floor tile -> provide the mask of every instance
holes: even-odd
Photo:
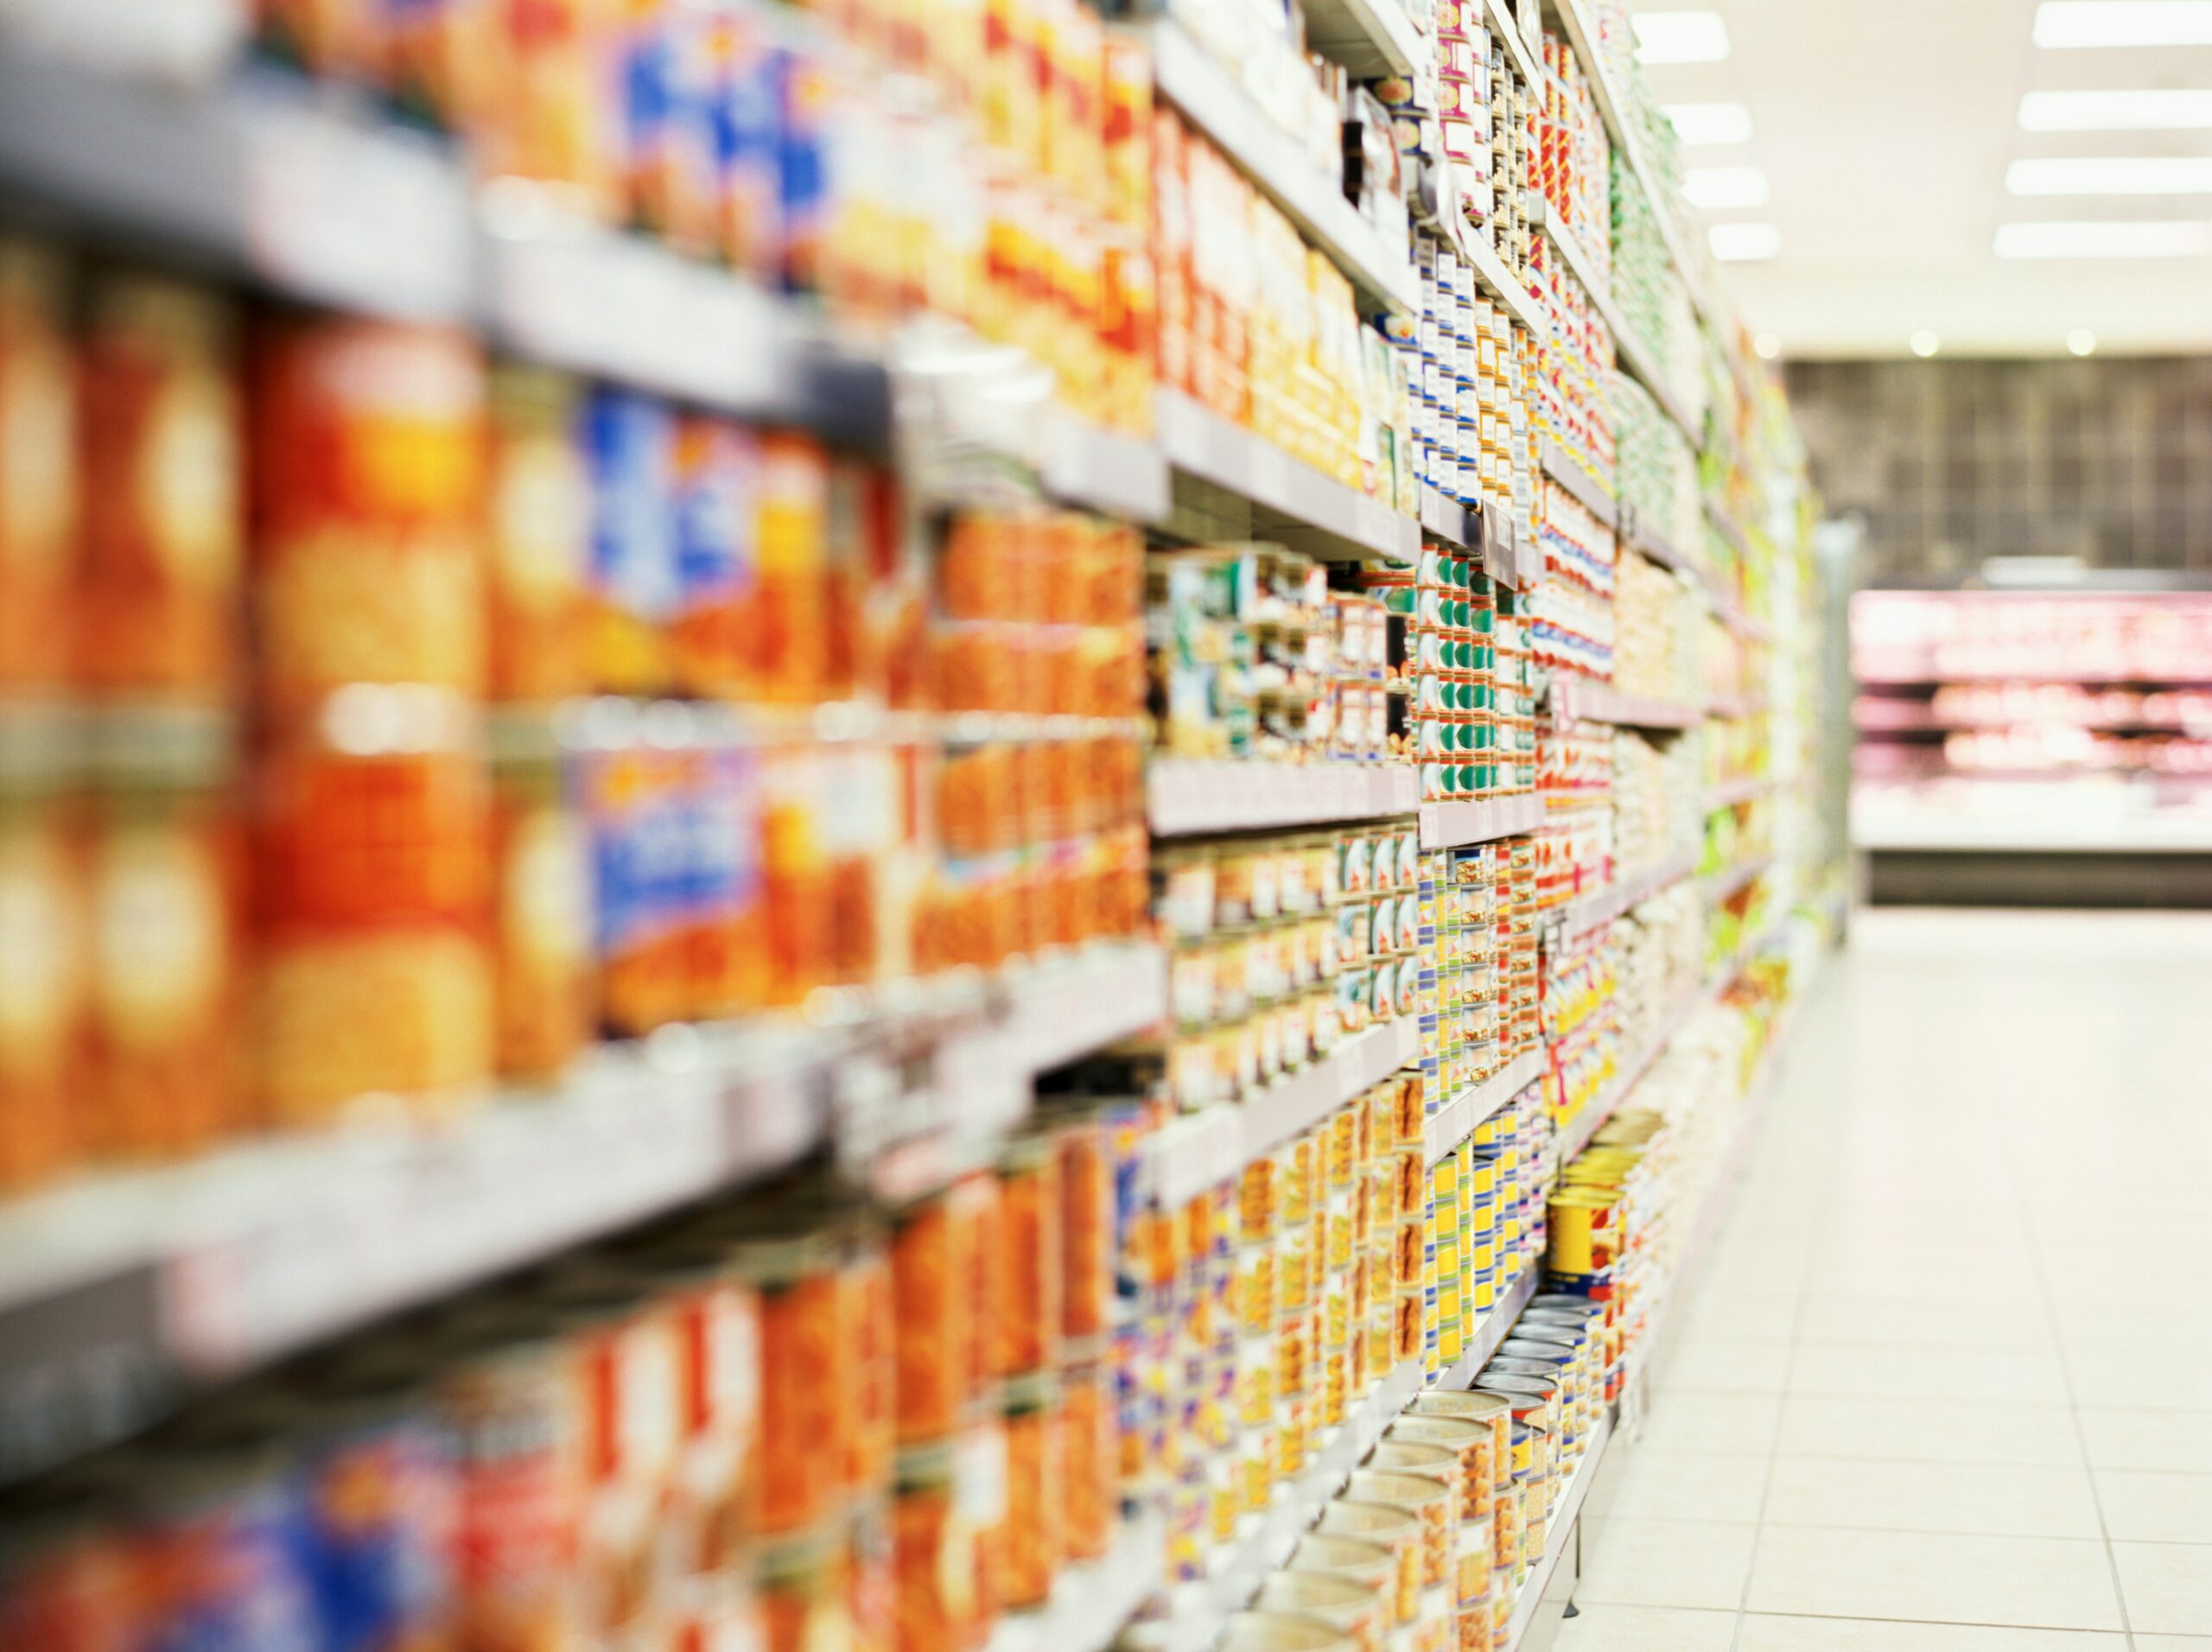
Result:
[[[2140,1633],[2200,1634],[2212,1628],[2212,1545],[2113,1541],[2111,1547],[2132,1629]]]
[[[1770,1394],[1781,1392],[1790,1382],[1791,1345],[1785,1341],[1741,1342],[1699,1336],[1684,1339],[1654,1372],[1662,1390],[1694,1389],[1707,1392]]]
[[[1772,1447],[1783,1402],[1777,1395],[1709,1395],[1694,1390],[1681,1390],[1665,1395],[1652,1407],[1640,1438],[1643,1445],[1668,1450],[1764,1454]]]
[[[2108,1346],[2094,1351],[2069,1351],[2066,1362],[2077,1400],[2088,1404],[2111,1395],[2169,1408],[2212,1411],[2212,1363],[2187,1356],[2161,1355]]]
[[[1751,1523],[1615,1517],[1608,1522],[1576,1592],[1576,1599],[1604,1604],[1681,1607],[1733,1611],[1740,1601],[1758,1528]]]
[[[1903,1405],[1892,1401],[1793,1395],[1785,1399],[1775,1450],[1783,1454],[1881,1460],[2071,1466],[2082,1464],[2082,1448],[2068,1410],[2057,1406],[1983,1406],[1966,1401],[1929,1401]]]
[[[1973,1401],[1987,1405],[2035,1404],[2063,1407],[2069,1401],[2068,1368],[2055,1354],[1950,1347],[1895,1347],[1800,1340],[1790,1371],[1791,1393],[1914,1401],[1931,1399]]]
[[[1734,1652],[2123,1652],[2129,1642],[2122,1634],[2059,1630],[1749,1614],[1742,1618]]]
[[[2212,1474],[2095,1470],[2094,1479],[2107,1534],[2115,1540],[2212,1545]],[[2212,1631],[2212,1620],[2203,1626]]]
[[[2212,1472],[2212,1413],[2193,1410],[2179,1411],[2126,1404],[2122,1395],[2118,1404],[2082,1403],[2076,1414],[2089,1463],[2094,1468]]]
[[[2123,1627],[2106,1547],[2101,1542],[1940,1534],[1857,1531],[1770,1526],[1761,1531],[1745,1610],[1781,1614],[1888,1617],[1911,1621],[2111,1630]]]
[[[1759,1520],[1770,1461],[1764,1454],[1668,1450],[1651,1446],[1647,1439],[1634,1446],[1611,1509],[1616,1515],[1635,1517],[1749,1522]]]
[[[2090,1476],[2086,1469],[1985,1464],[1899,1462],[1779,1455],[1774,1463],[1763,1515],[1766,1524],[2100,1540],[2104,1536]]]
[[[2039,1311],[2021,1312],[2015,1304],[2000,1307],[1955,1296],[1945,1301],[1821,1293],[1807,1299],[1797,1331],[1805,1341],[1885,1346],[2012,1351],[2048,1351],[2056,1344],[2047,1317]]]
[[[1563,1623],[1552,1652],[1730,1652],[1737,1621],[1733,1611],[1704,1611],[1606,1604],[1577,1599],[1577,1615]]]

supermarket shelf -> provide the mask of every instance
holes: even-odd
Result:
[[[1464,550],[1478,550],[1482,544],[1482,513],[1444,495],[1431,484],[1421,484],[1421,524],[1423,531]]]
[[[1718,696],[1712,698],[1707,708],[1707,716],[1719,720],[1742,718],[1762,715],[1767,708],[1764,700],[1754,696]]]
[[[1484,571],[1494,580],[1515,589],[1524,588],[1535,569],[1524,566],[1510,513],[1495,500],[1484,499],[1477,508],[1465,505],[1427,484],[1421,485],[1421,531],[1472,556],[1479,555]]]
[[[595,1049],[555,1091],[517,1096],[441,1128],[384,1125],[246,1143],[178,1166],[90,1178],[0,1208],[0,1482],[34,1471],[154,1422],[196,1388],[634,1223],[778,1172],[831,1144],[833,1095],[849,1063],[866,1063],[875,1038],[906,1026],[987,1027],[944,1038],[925,1090],[834,1125],[840,1143],[872,1140],[891,1153],[918,1141],[995,1136],[1027,1112],[1029,1074],[1155,1021],[1166,1008],[1165,956],[1148,944],[1098,948],[1027,969],[998,983],[969,974],[826,1003],[817,1020],[666,1028],[646,1040]]]
[[[1492,38],[1502,42],[1523,82],[1532,94],[1540,94],[1547,84],[1546,74],[1507,9],[1506,0],[1481,0],[1484,16]]]
[[[1172,1618],[1177,1628],[1166,1644],[1176,1652],[1192,1652],[1209,1644],[1219,1632],[1219,1616],[1244,1609],[1268,1573],[1286,1564],[1300,1537],[1303,1535],[1424,1384],[1420,1361],[1408,1361],[1395,1368],[1361,1403],[1349,1411],[1343,1423],[1295,1481],[1279,1486],[1265,1515],[1248,1519],[1244,1534],[1226,1549],[1215,1551],[1210,1577],[1188,1592],[1193,1598],[1174,1600]]]
[[[1607,887],[1569,900],[1559,912],[1553,945],[1567,945],[1638,906],[1646,899],[1695,873],[1695,856],[1683,856],[1616,881]]]
[[[1418,1020],[1408,1016],[1380,1024],[1343,1041],[1327,1055],[1247,1101],[1217,1105],[1173,1121],[1155,1135],[1151,1151],[1154,1200],[1170,1209],[1242,1172],[1244,1166],[1310,1128],[1351,1099],[1421,1058]]]
[[[1598,1422],[1571,1478],[1548,1522],[1544,1554],[1525,1576],[1505,1644],[1510,1652],[1518,1652],[1534,1623],[1538,1609],[1561,1561],[1578,1543],[1576,1522],[1613,1437],[1615,1425],[1613,1413],[1609,1409]]]
[[[1542,1050],[1526,1051],[1491,1078],[1463,1090],[1427,1120],[1426,1156],[1432,1165],[1466,1139],[1477,1128],[1542,1077],[1547,1064]]]
[[[1230,492],[1307,531],[1278,536],[1324,555],[1382,556],[1412,562],[1419,554],[1421,523],[1294,459],[1279,447],[1222,417],[1178,391],[1163,388],[1157,394],[1158,436],[1162,453],[1172,467]]]
[[[1431,48],[1426,34],[1397,0],[1310,0],[1304,9],[1307,46],[1352,71],[1356,77],[1365,79],[1408,73],[1428,61]]]
[[[1716,613],[1722,622],[1743,641],[1764,645],[1772,641],[1772,633],[1768,626],[1751,614],[1732,598],[1716,597]]]
[[[1644,386],[1685,435],[1694,450],[1702,446],[1702,429],[1648,347],[1617,308],[1607,283],[1599,279],[1594,261],[1569,229],[1553,216],[1541,196],[1531,195],[1530,203],[1534,223],[1549,240],[1598,311],[1612,338],[1620,365]]]
[[[520,355],[686,398],[717,410],[873,442],[889,429],[888,383],[880,365],[838,353],[818,315],[728,271],[582,224],[553,206],[547,194],[517,182],[474,195],[453,149],[340,95],[270,71],[245,68],[187,88],[86,68],[60,57],[0,45],[0,191],[31,201],[80,235],[226,274],[306,302],[384,316],[472,326]]]
[[[1769,854],[1748,858],[1704,880],[1702,886],[1712,905],[1718,905],[1730,900],[1774,866],[1776,858]]]
[[[1497,797],[1421,804],[1419,812],[1421,844],[1426,849],[1465,847],[1535,831],[1542,823],[1546,806],[1541,794],[1530,793]]]
[[[1451,203],[1450,228],[1461,254],[1471,266],[1478,283],[1508,310],[1524,327],[1541,336],[1548,333],[1549,320],[1531,294],[1510,270],[1496,248],[1472,226],[1466,224],[1457,200],[1465,184],[1456,167],[1449,168]]]
[[[1541,463],[1544,473],[1573,496],[1609,529],[1618,528],[1618,509],[1611,490],[1548,435],[1541,443]]]
[[[1165,522],[1172,509],[1172,486],[1167,462],[1151,440],[1108,430],[1067,415],[1055,422],[1039,480],[1046,492],[1063,501],[1126,519],[1152,524]]]
[[[1554,679],[1550,691],[1552,713],[1556,721],[1586,721],[1645,729],[1686,729],[1705,720],[1706,708],[1700,706],[1620,694],[1606,684],[1564,677]]]
[[[1757,380],[1737,356],[1732,317],[1717,303],[1707,283],[1704,262],[1692,257],[1681,241],[1671,201],[1659,187],[1658,178],[1627,118],[1627,109],[1598,49],[1580,0],[1545,0],[1545,10],[1556,21],[1566,41],[1583,65],[1591,91],[1615,147],[1621,151],[1643,191],[1669,257],[1694,304],[1714,334],[1746,399],[1757,404]],[[1693,448],[1703,448],[1702,429],[1688,430]]]
[[[1414,813],[1418,806],[1419,776],[1410,766],[1335,764],[1294,765],[1249,760],[1168,758],[1153,760],[1147,774],[1149,823],[1154,835],[1162,837],[1243,831],[1322,823],[1406,816]]]
[[[2212,671],[2164,675],[2136,671],[2065,671],[2045,663],[2013,670],[1965,668],[1939,671],[1931,666],[1922,671],[1889,672],[1871,665],[1854,664],[1854,676],[1859,688],[1916,689],[1986,683],[2063,683],[2071,686],[2133,686],[2149,688],[2212,688]]]
[[[1690,575],[1702,585],[1711,588],[1711,578],[1703,557],[1684,551],[1638,519],[1633,511],[1624,505],[1620,511],[1619,531],[1629,545],[1649,560],[1668,568]]]
[[[1540,1288],[1543,1269],[1540,1259],[1533,1259],[1478,1322],[1459,1361],[1438,1379],[1439,1388],[1463,1391],[1471,1387],[1480,1372],[1509,1335],[1516,1318]]]
[[[1713,529],[1736,554],[1739,560],[1747,559],[1750,554],[1748,536],[1732,511],[1722,501],[1709,493],[1703,499],[1704,512]]]
[[[1226,69],[1178,24],[1162,20],[1147,27],[1159,92],[1209,137],[1363,291],[1403,314],[1419,313],[1419,281],[1403,245],[1395,247],[1345,200],[1337,183],[1314,167],[1295,141],[1275,125]]]
[[[1165,1586],[1166,1536],[1164,1522],[1159,1515],[1144,1512],[1125,1522],[1113,1547],[1099,1560],[1064,1572],[1044,1606],[1002,1617],[983,1652],[1105,1652],[1131,1618]]]
[[[1713,789],[1707,793],[1703,804],[1703,812],[1709,815],[1718,810],[1732,808],[1770,793],[1779,783],[1771,777],[1759,776],[1742,779]]]

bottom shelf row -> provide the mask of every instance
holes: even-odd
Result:
[[[861,1652],[1337,1652],[1407,1631],[1420,1652],[1510,1649],[1546,1586],[1700,1208],[1708,1205],[1787,983],[1781,966],[1746,978],[1684,1026],[1623,1110],[1562,1166],[1535,1100],[1497,1115],[1496,1141],[1431,1163],[1418,1075],[1395,1074],[1179,1206],[1159,1203],[1144,1174],[1158,1110],[1123,1096],[1054,1096],[994,1164],[900,1204],[866,1198],[817,1168],[502,1280],[208,1396],[149,1435],[0,1495],[0,1645],[49,1645],[43,1625],[97,1619],[91,1644],[167,1644],[187,1628],[213,1647],[348,1648],[363,1615],[440,1647],[605,1646],[629,1652],[814,1652],[831,1637]],[[1317,1620],[1280,1633],[1250,1611]]]

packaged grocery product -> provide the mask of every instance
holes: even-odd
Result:
[[[711,697],[745,697],[755,688],[747,652],[753,617],[757,459],[751,433],[728,421],[685,415],[677,427],[673,469],[677,588],[671,624],[675,684],[683,693]]]
[[[0,725],[0,963],[7,985],[0,994],[0,1184],[18,1187],[51,1176],[82,1153],[92,1010],[92,946],[91,899],[81,808],[74,792],[79,780],[79,753],[73,730],[65,718],[23,708],[7,713]]]
[[[665,692],[676,677],[670,626],[677,612],[682,588],[677,482],[677,416],[661,402],[635,392],[600,386],[588,393],[583,410],[583,444],[591,467],[594,512],[587,589],[589,621],[588,651],[592,683],[602,691],[637,695]]]
[[[232,695],[240,660],[238,597],[245,557],[244,439],[234,311],[217,295],[165,279],[115,274],[90,284],[79,378],[82,480],[80,680],[99,695],[222,703]],[[302,419],[283,451],[265,451],[256,461],[281,491],[288,469],[310,465],[319,435],[308,397],[291,401],[283,410]],[[271,675],[280,679],[293,663],[286,605],[277,604],[264,640]]]
[[[67,268],[58,255],[29,240],[0,238],[0,694],[54,694],[64,687],[73,669],[79,611],[79,526],[82,486],[78,442],[78,373],[67,328]]]
[[[544,1079],[559,1075],[595,1032],[596,982],[594,978],[591,844],[584,815],[572,795],[560,749],[546,721],[524,712],[493,718],[490,930],[497,1023],[497,1064],[503,1077]]]
[[[500,363],[490,378],[491,434],[487,465],[486,582],[490,696],[498,702],[547,702],[584,692],[592,683],[587,667],[585,576],[591,555],[592,480],[581,423],[582,386],[565,376],[537,368]]]

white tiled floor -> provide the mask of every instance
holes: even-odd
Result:
[[[1859,913],[1849,952],[1827,969],[1795,1025],[1751,1170],[1695,1287],[1612,1509],[1591,1544],[1562,1652],[2212,1652],[2212,914]]]

